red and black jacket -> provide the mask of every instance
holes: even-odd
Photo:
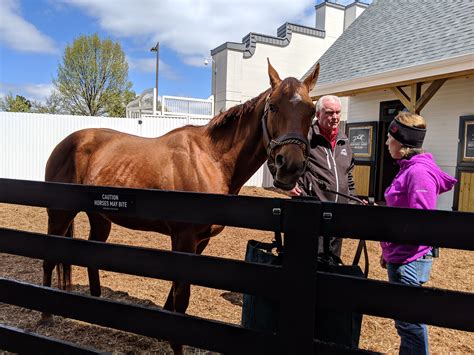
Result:
[[[318,197],[320,201],[330,201],[342,203],[347,203],[349,199],[330,192],[329,190],[355,196],[355,186],[352,174],[354,165],[353,154],[347,136],[340,131],[337,136],[334,151],[332,150],[330,142],[320,133],[320,129],[316,122],[315,122],[310,129],[308,136],[310,144],[310,154],[306,171],[298,182],[299,187],[303,190],[305,195]]]

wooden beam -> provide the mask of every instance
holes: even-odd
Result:
[[[451,73],[442,74],[414,79],[380,85],[369,87],[360,88],[351,90],[328,92],[324,95],[334,95],[342,97],[348,96],[352,96],[357,94],[389,89],[398,86],[402,87],[411,85],[413,83],[425,83],[432,82],[439,79],[452,79],[456,78],[474,76],[474,69],[470,69],[457,72]],[[317,101],[322,95],[315,95],[310,97],[313,101]]]
[[[405,93],[401,87],[397,86],[398,87],[392,87],[390,88],[392,91],[406,108],[409,110],[410,110],[411,105],[411,101],[407,94]]]
[[[416,110],[417,102],[420,97],[421,93],[421,88],[423,84],[424,83],[419,82],[417,83],[413,83],[411,86],[411,97],[410,108],[410,112],[413,113],[419,114],[419,111]]]
[[[431,99],[434,95],[441,87],[446,81],[448,79],[440,79],[433,81],[431,84],[425,91],[419,100],[417,101],[416,106],[416,111],[418,114]]]
[[[412,83],[410,86],[410,96],[411,94],[409,111],[411,113],[415,113],[416,106],[417,92],[418,83]]]

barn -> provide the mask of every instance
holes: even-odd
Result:
[[[441,196],[438,208],[447,210],[474,211],[474,38],[472,29],[474,25],[474,3],[470,1],[374,1],[335,42],[318,61],[321,65],[321,73],[317,85],[311,94],[316,101],[321,95],[332,94],[348,98],[347,126],[346,130],[355,153],[356,164],[355,175],[358,195],[374,196],[376,200],[383,201],[383,193],[398,171],[385,146],[388,124],[401,109],[419,113],[427,120],[428,128],[424,148],[432,153],[441,168],[459,179],[456,190]]]

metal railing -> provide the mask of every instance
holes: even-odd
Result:
[[[207,99],[199,99],[186,97],[168,96],[164,96],[156,98],[156,89],[147,89],[137,98],[128,104],[126,110],[126,118],[140,118],[144,115],[153,116],[157,116],[155,117],[170,115],[174,116],[179,115],[183,115],[195,117],[212,118],[214,110],[214,101],[213,96]]]

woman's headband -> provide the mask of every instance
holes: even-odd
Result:
[[[426,129],[419,128],[413,127],[408,126],[395,119],[393,119],[389,127],[389,132],[391,136],[403,145],[408,147],[415,148],[421,148],[423,144],[424,138],[426,133]]]

